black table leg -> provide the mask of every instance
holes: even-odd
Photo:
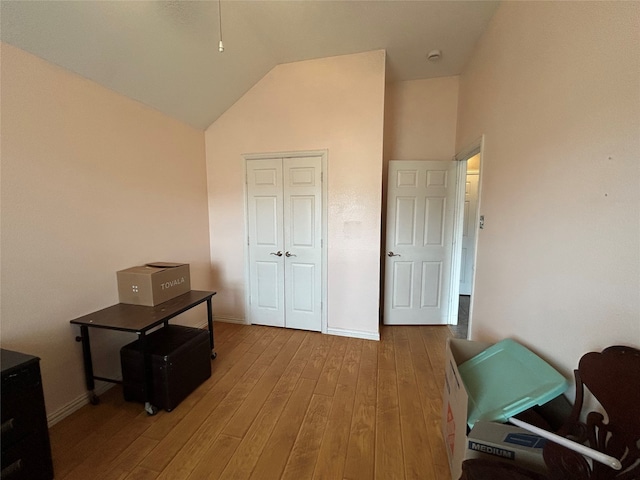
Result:
[[[86,388],[89,393],[89,399],[92,404],[95,405],[99,403],[99,399],[95,392],[95,385],[91,351],[89,333],[87,326],[81,325],[80,327],[81,333],[80,337],[76,337],[76,341],[80,341],[82,345]]]
[[[214,350],[214,337],[213,324],[212,303],[212,299],[210,296],[207,300],[207,317],[209,333],[210,344],[211,350],[211,358],[214,359],[218,356]]]

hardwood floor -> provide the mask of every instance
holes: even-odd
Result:
[[[445,341],[452,334],[446,326],[404,327],[382,327],[380,342],[333,336],[310,332],[265,327],[215,323],[217,359],[212,361],[212,376],[171,412],[160,411],[156,416],[148,416],[140,404],[123,401],[120,387],[116,386],[103,395],[98,406],[87,405],[52,427],[50,432],[56,480],[243,479],[450,479],[450,474],[440,429]]]

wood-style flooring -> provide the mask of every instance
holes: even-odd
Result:
[[[87,405],[50,428],[55,480],[246,479],[450,479],[443,438],[440,431],[445,342],[451,334],[447,326],[381,326],[381,341],[377,342],[288,329],[215,323],[217,359],[212,360],[212,376],[171,412],[160,411],[156,416],[147,416],[141,404],[123,401],[120,386],[115,386],[102,396],[99,406]]]

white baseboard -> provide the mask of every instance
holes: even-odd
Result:
[[[244,319],[216,315],[214,318],[214,322],[232,323],[237,324],[245,325],[249,325],[249,323]]]
[[[85,392],[61,408],[47,416],[48,427],[52,426],[73,413],[85,405],[89,403],[89,393]],[[103,394],[116,384],[112,383],[97,381],[95,391],[94,389],[95,394],[99,396]]]
[[[214,320],[214,324],[218,322],[227,323],[231,323],[245,325],[250,325],[242,319],[239,319],[231,317],[227,317],[215,316]],[[208,321],[205,320],[201,323],[195,326],[198,328],[208,330]]]
[[[341,336],[357,338],[369,340],[379,341],[380,337],[379,332],[369,332],[349,330],[336,328],[327,328],[327,334]]]

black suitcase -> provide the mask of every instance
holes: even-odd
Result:
[[[152,383],[150,402],[156,407],[170,411],[202,383],[211,376],[211,349],[208,331],[200,329],[175,325],[169,325],[146,335],[146,348],[150,356]],[[143,357],[140,341],[137,340],[121,348],[120,352],[123,382],[123,394],[126,401],[144,402],[144,370]]]

